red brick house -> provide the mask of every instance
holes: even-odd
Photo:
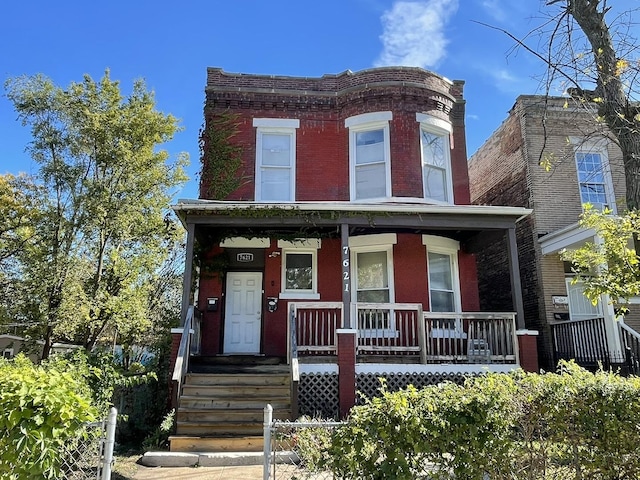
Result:
[[[419,68],[391,67],[306,78],[228,73],[215,67],[208,70],[205,111],[207,126],[226,119],[235,131],[224,146],[237,147],[241,161],[236,171],[231,161],[225,174],[242,180],[222,199],[207,199],[212,186],[207,171],[216,167],[216,155],[205,158],[199,200],[180,200],[173,207],[188,232],[183,304],[184,327],[175,331],[176,368],[173,381],[178,413],[178,435],[172,439],[172,450],[212,448],[197,445],[192,436],[260,435],[261,406],[272,402],[279,418],[301,415],[345,416],[357,400],[357,391],[374,396],[384,376],[390,389],[426,385],[488,370],[537,369],[535,332],[525,331],[515,233],[516,223],[531,212],[526,208],[470,205],[465,138],[463,84]],[[510,260],[511,311],[480,312],[475,254],[496,241],[506,239],[503,255]],[[217,388],[225,391],[226,402],[214,397]],[[263,396],[249,402],[248,396],[259,389]],[[274,383],[285,393],[276,398]],[[222,404],[217,416],[210,410]]]

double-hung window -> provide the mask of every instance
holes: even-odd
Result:
[[[360,200],[386,198],[391,196],[391,183],[389,122],[392,118],[392,113],[388,111],[368,113],[350,117],[345,120],[345,125],[349,130],[350,185],[350,196],[352,201]]]
[[[457,257],[459,248],[459,242],[448,238],[429,235],[423,235],[423,242],[427,250],[427,263],[429,290],[430,312],[459,312],[461,308],[460,286]],[[448,319],[434,320],[433,333],[437,335],[451,336],[451,332],[456,332],[456,336],[463,336],[461,323],[459,319]],[[447,334],[445,330],[451,331]]]
[[[597,143],[578,143],[575,148],[575,156],[581,202],[583,205],[588,203],[598,210],[603,210],[607,208],[615,211],[615,201],[611,176],[608,163],[608,157],[606,148],[602,141]]]
[[[396,334],[394,312],[387,306],[379,308],[372,304],[388,304],[394,302],[393,266],[393,246],[397,241],[396,234],[377,234],[350,238],[351,259],[353,267],[353,288],[358,306],[357,315],[358,328],[363,336],[374,337],[391,336]]]
[[[290,242],[282,240],[278,241],[278,247],[282,249],[282,290],[279,298],[290,299],[295,299],[300,298],[316,300],[320,298],[318,293],[317,284],[317,252],[322,242],[318,239],[300,239],[302,240]]]
[[[271,202],[286,202],[295,200],[296,130],[299,126],[299,120],[292,119],[255,118],[252,126],[257,127],[256,150],[255,197],[256,201]]]
[[[450,143],[451,125],[445,121],[417,112],[416,119],[420,124],[420,138],[422,165],[423,187],[424,198],[438,202],[453,203],[453,193],[450,154]]]

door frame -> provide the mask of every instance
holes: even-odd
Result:
[[[224,313],[221,319],[221,331],[222,337],[221,341],[222,355],[259,355],[262,351],[264,319],[264,271],[260,270],[239,270],[235,271],[226,271],[224,286],[225,291],[224,298]],[[260,295],[259,301],[260,315],[259,324],[256,332],[258,337],[257,344],[257,351],[245,352],[240,351],[232,352],[227,351],[227,332],[229,327],[228,320],[230,296],[228,287],[230,278],[235,275],[242,275],[245,274],[251,274],[260,276],[258,288]]]

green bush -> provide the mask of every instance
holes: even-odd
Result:
[[[83,377],[72,370],[64,371],[52,365],[35,365],[25,357],[20,355],[12,360],[0,359],[0,447],[0,478],[10,480],[39,479],[59,478],[60,470],[60,451],[65,442],[75,437],[81,429],[84,422],[93,421],[97,412],[91,405],[91,397],[90,390]]]
[[[342,479],[421,479],[426,469],[432,470],[431,478],[454,478],[458,480],[549,479],[553,478],[615,480],[640,478],[640,379],[623,377],[603,371],[592,374],[571,363],[562,363],[557,373],[529,374],[519,371],[506,374],[487,374],[471,378],[462,386],[447,383],[418,390],[412,387],[392,394],[382,388],[380,396],[352,409],[346,425],[335,431],[329,448],[330,468]]]

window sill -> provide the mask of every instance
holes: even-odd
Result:
[[[279,296],[280,299],[288,300],[289,299],[299,299],[316,300],[320,300],[320,294],[311,292],[281,292]]]

